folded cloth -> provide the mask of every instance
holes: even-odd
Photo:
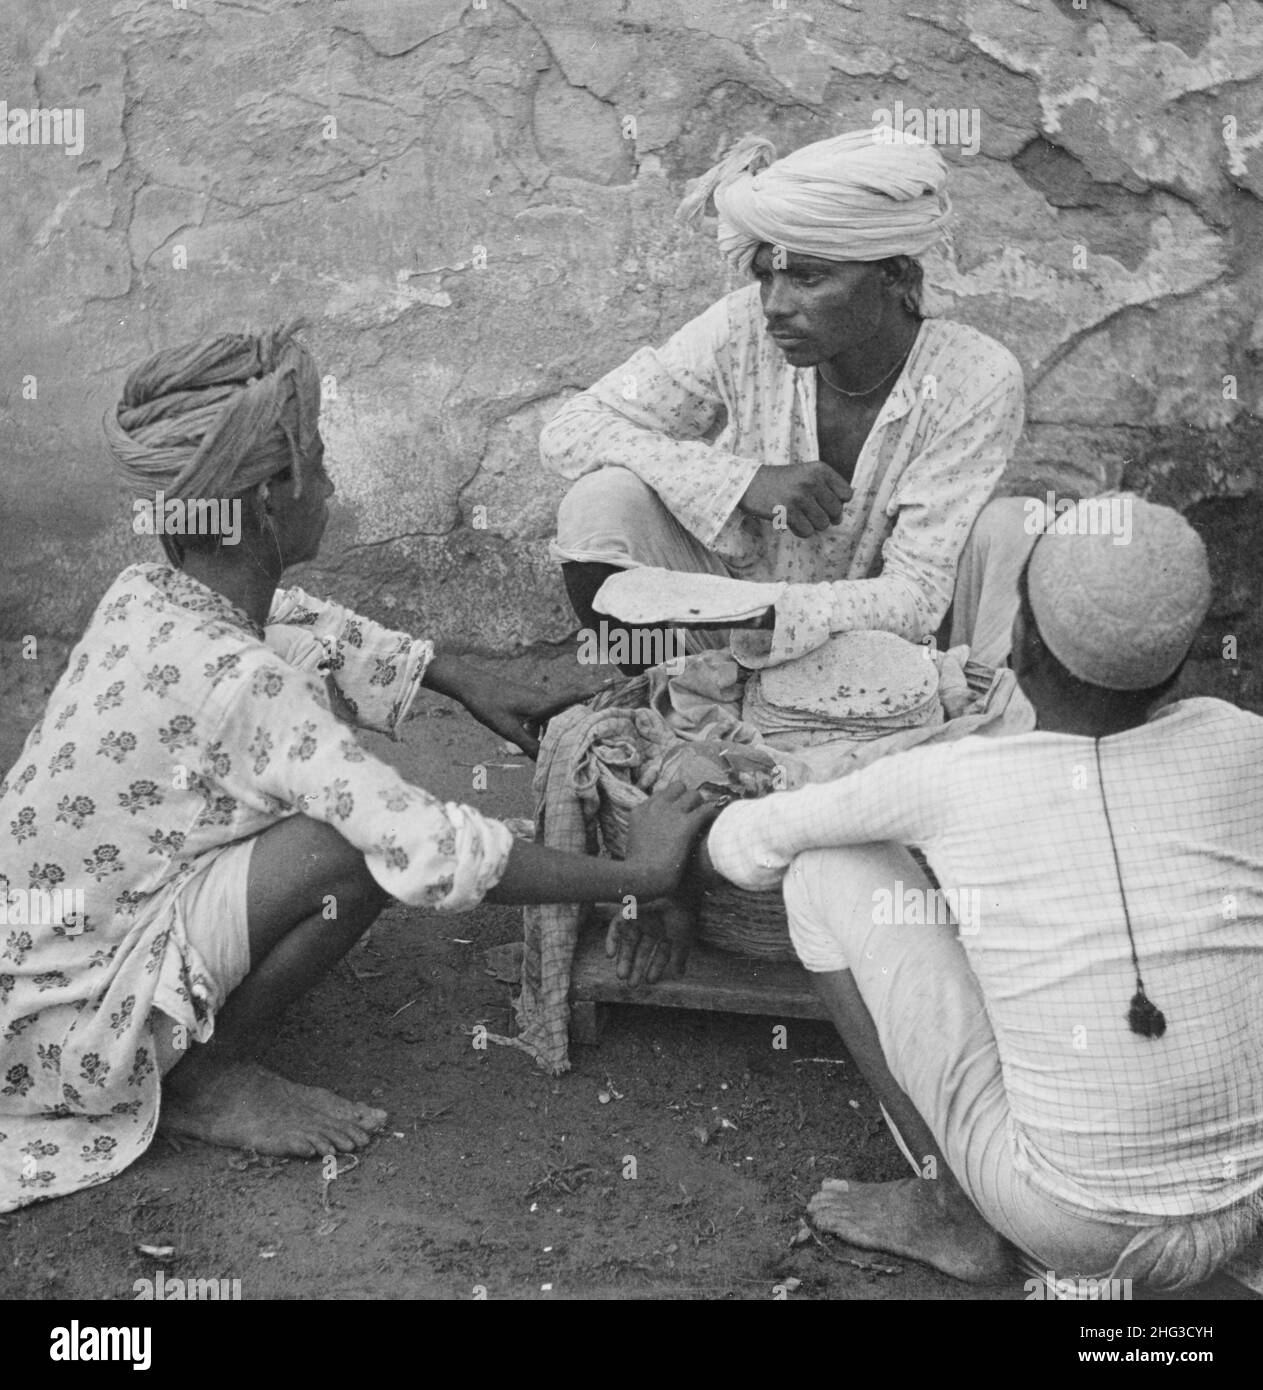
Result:
[[[536,843],[574,853],[596,853],[598,846],[596,822],[600,765],[622,770],[629,776],[677,740],[658,713],[649,709],[573,707],[551,718],[542,742],[533,783],[536,806]],[[520,1044],[547,1070],[557,1075],[569,1069],[568,1050],[569,994],[571,966],[585,907],[576,903],[530,905],[524,909],[525,947],[520,995],[515,1002]]]
[[[648,792],[660,782],[667,784],[678,783],[692,790],[722,791],[743,797],[764,795],[778,787],[778,766],[776,756],[767,748],[726,744],[710,739],[694,741],[682,741],[645,765],[636,784]]]
[[[969,712],[948,721],[863,741],[847,741],[832,734],[824,745],[796,753],[775,749],[734,716],[734,690],[721,653],[704,653],[686,660],[684,671],[675,677],[651,671],[597,697],[593,705],[571,708],[552,718],[543,737],[533,785],[537,842],[570,852],[595,853],[599,847],[598,814],[603,770],[651,791],[674,749],[690,744],[716,767],[716,756],[730,771],[730,783],[744,792],[756,790],[771,758],[775,787],[788,791],[812,781],[830,781],[904,747],[976,734],[995,736],[1033,729],[1035,714],[1018,689],[1012,672],[967,664],[972,702]],[[578,904],[546,904],[524,908],[524,949],[520,993],[515,1002],[520,1046],[554,1076],[568,1070],[569,981],[578,934],[590,911]],[[708,718],[699,692],[709,686],[723,697]],[[741,738],[713,737],[714,729],[736,727]]]
[[[682,668],[658,666],[645,673],[648,705],[659,713],[674,732],[685,738],[723,739],[732,742],[750,742],[759,740],[758,730],[741,721],[742,704],[748,673],[727,650],[709,650],[687,658]]]

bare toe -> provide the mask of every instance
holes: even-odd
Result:
[[[344,1125],[350,1124],[369,1130],[379,1128],[387,1118],[386,1113],[362,1103],[349,1100],[329,1090],[319,1087],[304,1087],[309,1102],[315,1111],[330,1117]]]
[[[374,1116],[380,1113],[346,1100],[325,1089],[297,1084],[253,1063],[227,1062],[185,1075],[184,1084],[163,1093],[163,1131],[229,1147],[245,1148],[269,1155],[309,1158],[328,1153],[349,1151],[370,1143],[370,1136],[357,1119],[362,1110]]]
[[[846,1180],[826,1180],[807,1208],[816,1227],[862,1249],[881,1251],[921,1261],[955,1278],[974,1283],[996,1283],[1012,1272],[1009,1250],[999,1235],[986,1223],[959,1188],[939,1180],[911,1179],[885,1183],[857,1183]]]

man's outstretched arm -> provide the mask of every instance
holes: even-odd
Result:
[[[457,657],[438,653],[428,664],[421,684],[458,702],[481,723],[534,758],[538,754],[543,725],[552,715],[592,697],[604,684],[574,679],[553,692],[514,681],[497,672],[483,670]]]
[[[944,769],[954,750],[950,746],[912,750],[890,756],[859,771],[833,781],[733,803],[723,810],[694,853],[693,869],[705,881],[721,877],[753,892],[778,887],[791,860],[806,850],[883,841],[916,845],[934,838],[949,813],[950,774]]]

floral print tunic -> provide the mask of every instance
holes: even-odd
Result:
[[[179,903],[180,888],[216,852],[297,813],[328,823],[364,854],[369,871],[388,892],[405,903],[446,910],[470,908],[500,879],[512,842],[508,829],[466,807],[440,803],[365,749],[346,720],[394,737],[417,692],[434,648],[294,589],[278,591],[266,631],[214,590],[163,564],[140,564],[127,568],[108,590],[0,793],[0,1212],[106,1180],[140,1156],[153,1135],[160,1103],[150,1013],[159,1009],[197,1041],[209,1039],[221,997],[188,936]],[[32,888],[81,911],[28,923],[20,905]]]
[[[957,563],[978,513],[989,499],[1019,438],[1025,413],[1021,365],[1003,345],[965,324],[927,318],[858,456],[842,521],[806,539],[739,511],[738,503],[760,467],[818,460],[816,371],[792,367],[767,333],[757,283],[724,297],[682,328],[660,349],[644,348],[564,406],[542,431],[540,446],[544,465],[572,480],[605,465],[625,467],[653,489],[678,522],[740,579],[786,581],[789,586],[777,603],[775,632],[737,634],[733,649],[748,666],[786,660],[816,648],[833,632],[881,628],[915,641],[936,630],[952,599]]]

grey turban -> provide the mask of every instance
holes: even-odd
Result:
[[[280,471],[275,450],[263,448],[279,426],[288,442],[292,460],[308,449],[314,437],[319,404],[319,378],[309,350],[294,336],[298,322],[257,335],[224,335],[160,352],[131,371],[119,407],[107,413],[104,423],[107,444],[121,479],[138,497],[162,492],[171,499],[226,497],[242,492]]]

